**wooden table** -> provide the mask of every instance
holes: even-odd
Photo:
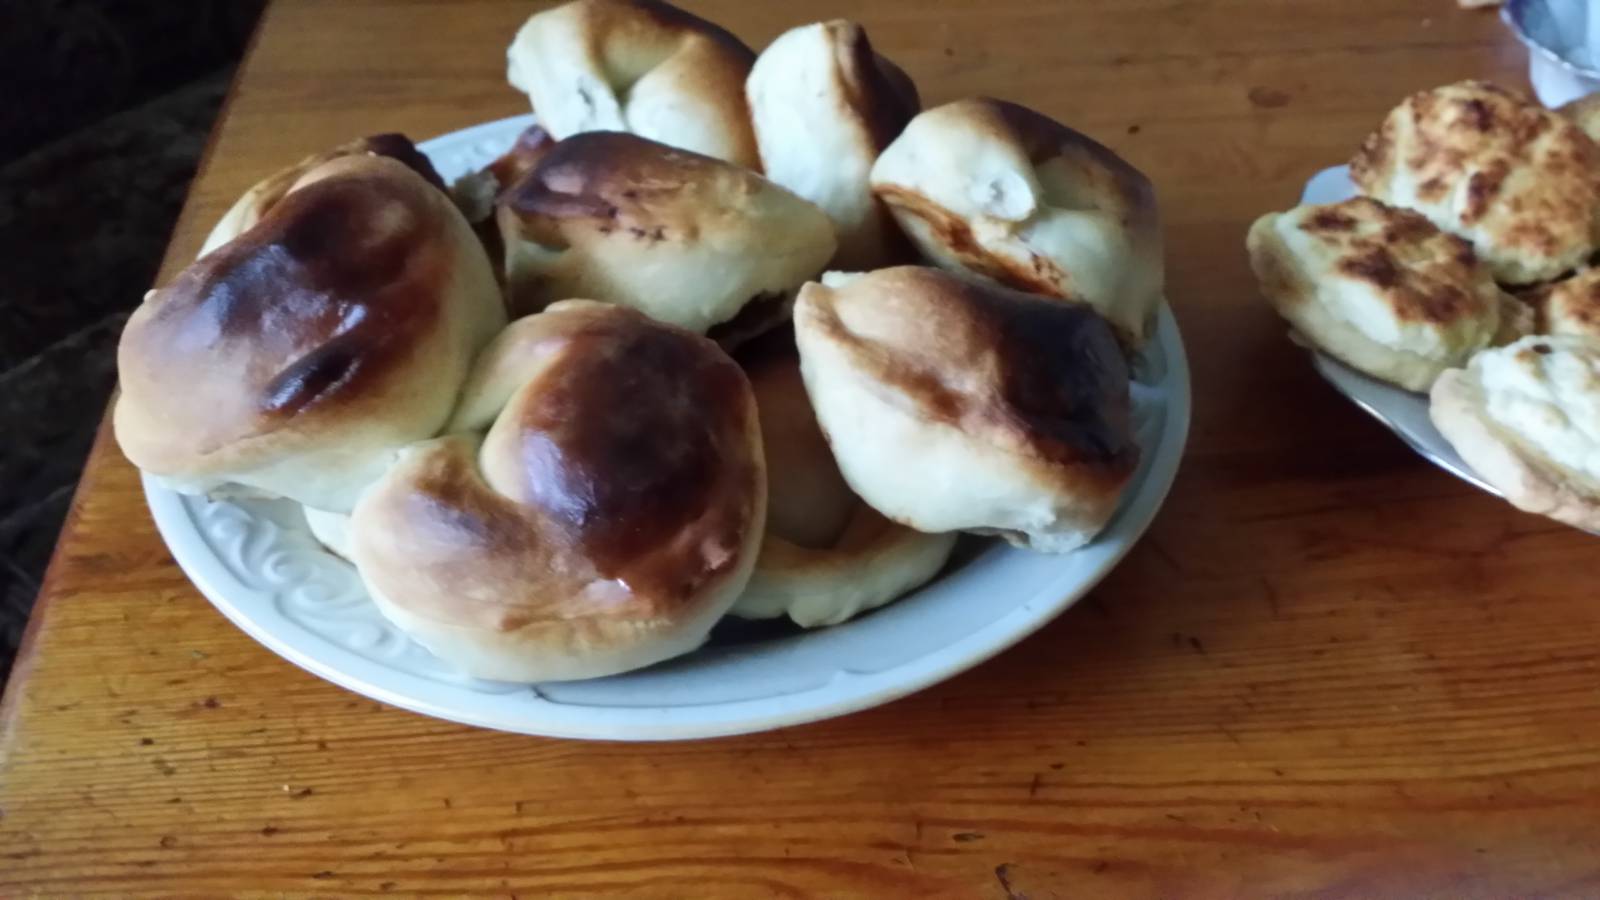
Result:
[[[714,897],[1490,896],[1600,893],[1600,620],[1595,540],[1512,509],[1430,468],[1320,383],[1255,292],[1240,245],[1254,215],[1291,204],[1307,175],[1339,160],[1408,91],[1473,75],[1522,84],[1523,55],[1491,14],[1458,12],[1449,0],[1287,3],[1282,0],[877,0],[861,14],[876,43],[910,69],[930,102],[986,93],[1020,100],[1104,139],[1155,178],[1165,211],[1172,297],[1194,362],[1196,420],[1181,478],[1149,536],[1091,598],[1000,659],[906,700],[832,722],[742,738],[644,747],[536,739],[465,728],[382,706],[317,679],[261,648],[217,614],[186,581],[155,534],[132,469],[104,433],[91,460],[0,716],[0,896],[453,894]],[[531,4],[282,0],[269,10],[170,249],[166,277],[193,255],[209,223],[247,184],[285,162],[355,135],[398,128],[421,138],[524,109],[503,80],[503,48]],[[709,0],[695,7],[759,46],[802,15],[844,16],[858,3]]]

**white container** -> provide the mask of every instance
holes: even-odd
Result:
[[[1547,106],[1557,107],[1590,93],[1600,91],[1600,0],[1507,0],[1501,11],[1502,20],[1529,48],[1529,77],[1537,97]]]

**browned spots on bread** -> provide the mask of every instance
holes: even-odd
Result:
[[[1308,231],[1331,232],[1344,232],[1353,230],[1357,223],[1354,218],[1334,208],[1322,208],[1309,218],[1302,227]]]
[[[259,411],[276,416],[293,416],[316,404],[360,396],[363,382],[404,361],[417,336],[431,328],[441,313],[435,301],[451,261],[439,246],[439,221],[426,204],[440,200],[394,187],[389,179],[375,174],[322,179],[285,196],[256,227],[191,266],[161,292],[148,340],[161,342],[164,354],[177,347],[212,347],[214,353],[245,352],[226,349],[246,341],[260,383]]]
[[[1466,101],[1463,106],[1463,120],[1469,128],[1482,132],[1488,132],[1496,127],[1495,116],[1481,99],[1474,98]]]
[[[1461,219],[1468,224],[1482,219],[1495,201],[1509,172],[1509,166],[1501,159],[1482,170],[1474,172],[1468,177],[1466,203]],[[1511,203],[1514,208],[1520,208],[1522,204],[1521,198],[1513,198]]]
[[[918,330],[937,320],[938,347],[913,340],[899,345],[866,340],[849,331],[825,299],[817,324],[851,350],[873,378],[909,398],[921,415],[974,434],[1013,435],[1017,451],[1048,467],[1090,467],[1111,483],[1122,483],[1138,462],[1139,450],[1131,435],[1127,367],[1111,326],[1087,305],[1044,298],[933,269],[902,267],[873,273],[882,302],[898,303],[906,316],[922,317]]]
[[[1041,456],[1057,464],[1091,460],[1124,477],[1132,472],[1140,453],[1131,436],[1126,364],[1112,330],[1098,314],[1084,305],[1053,303],[1024,295],[993,293],[973,294],[973,301],[991,325],[1002,376],[1001,394],[1015,417],[1041,439],[1037,445]]]
[[[571,335],[558,363],[539,378],[536,390],[518,411],[525,496],[549,518],[574,538],[601,577],[622,580],[646,594],[688,600],[705,580],[726,572],[735,562],[751,516],[744,499],[753,491],[757,473],[744,448],[746,424],[738,412],[749,393],[748,381],[736,364],[708,341],[683,330],[644,321],[642,316],[614,316],[598,327]],[[662,552],[686,533],[696,537],[681,553]]]
[[[1358,184],[1365,184],[1378,173],[1385,171],[1391,167],[1394,144],[1391,134],[1392,129],[1386,124],[1368,135],[1363,141],[1349,164],[1352,178]]]
[[[1370,282],[1377,287],[1385,289],[1392,288],[1398,284],[1400,279],[1400,271],[1389,252],[1383,246],[1367,246],[1359,251],[1343,258],[1338,264],[1339,271],[1353,278]]]
[[[1417,191],[1419,197],[1428,202],[1440,202],[1448,191],[1448,186],[1440,177],[1430,177],[1419,185]]]

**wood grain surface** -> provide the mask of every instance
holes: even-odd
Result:
[[[1194,361],[1196,421],[1182,474],[1154,529],[1100,589],[1039,634],[987,665],[903,701],[831,722],[742,738],[641,747],[540,739],[473,730],[385,707],[323,682],[263,649],[219,616],[184,579],[155,533],[131,467],[102,433],[0,714],[0,896],[294,896],[423,895],[709,897],[1504,897],[1600,895],[1600,611],[1595,539],[1523,514],[1432,469],[1318,381],[1255,292],[1240,245],[1254,215],[1291,205],[1307,175],[1341,160],[1390,105],[1412,90],[1473,75],[1523,84],[1524,55],[1491,14],[1459,12],[1451,0],[1214,0],[887,0],[798,4],[711,0],[690,5],[758,45],[801,19],[853,14],[918,81],[928,102],[988,93],[1030,104],[1111,144],[1156,180],[1166,218],[1171,295]],[[531,3],[282,0],[268,12],[170,250],[167,276],[193,255],[209,223],[245,187],[271,169],[351,136],[393,129],[424,137],[524,110],[503,79],[503,49]]]

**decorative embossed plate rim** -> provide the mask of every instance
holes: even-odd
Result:
[[[992,541],[926,587],[888,606],[840,626],[761,642],[710,646],[656,667],[604,679],[530,686],[479,681],[454,672],[381,618],[351,567],[319,548],[293,504],[280,501],[218,500],[175,494],[147,478],[143,484],[155,520],[175,559],[205,596],[232,622],[270,649],[314,674],[373,699],[442,719],[514,732],[551,736],[617,740],[687,739],[753,732],[824,719],[872,707],[914,692],[983,662],[1023,639],[1078,600],[1114,567],[1148,526],[1172,485],[1187,436],[1191,405],[1187,363],[1175,319],[1163,308],[1152,344],[1135,366],[1135,424],[1145,453],[1119,513],[1096,541],[1068,556],[1039,556]],[[458,131],[421,144],[447,180],[479,167],[499,153],[533,117],[520,116]]]

